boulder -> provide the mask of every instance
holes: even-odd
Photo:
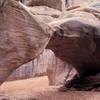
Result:
[[[82,7],[74,9],[67,11],[65,11],[61,17],[57,21],[50,23],[54,30],[54,34],[51,39],[47,47],[47,48],[52,50],[53,52],[54,50],[55,55],[62,60],[73,66],[77,71],[77,77],[80,77],[80,79],[84,77],[96,75],[96,74],[100,73],[100,49],[99,45],[100,37],[100,14],[99,10],[96,9],[98,8],[91,7],[87,6],[89,7]]]
[[[31,14],[38,15],[43,15],[50,16],[54,18],[58,18],[61,14],[61,11],[55,9],[45,6],[34,6],[32,7],[28,7],[28,9],[31,10],[29,11],[33,13]]]
[[[35,59],[34,60],[23,65],[19,68],[18,68],[12,73],[8,79],[9,80],[23,79],[35,77],[40,76],[47,75],[46,70],[48,69],[46,68],[53,65],[52,62],[55,62],[56,59],[54,58],[56,58],[54,54],[51,50],[44,50],[44,52]],[[52,59],[53,58],[55,59]]]
[[[34,59],[39,55],[42,53],[46,46],[48,42],[49,41],[52,34],[51,28],[45,23],[44,23],[38,19],[30,12],[29,11],[24,5],[14,0],[0,0],[0,84],[5,81],[5,80],[11,73],[14,70],[20,66]]]
[[[44,5],[55,9],[62,10],[65,8],[65,0],[21,0],[23,4],[24,4],[28,6],[37,6]]]
[[[95,2],[98,2],[100,0],[76,0],[78,1],[74,0],[66,0],[66,6],[67,8],[77,6],[85,6]]]

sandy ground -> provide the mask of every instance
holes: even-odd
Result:
[[[57,91],[57,88],[59,87],[55,86],[48,86],[48,80],[46,76],[43,77],[35,78],[23,80],[16,81],[6,82],[0,87],[0,100],[100,100],[100,92],[83,92],[73,91],[61,92]]]

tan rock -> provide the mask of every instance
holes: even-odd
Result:
[[[36,18],[44,22],[49,23],[56,20],[61,14],[62,13],[58,10],[51,8],[50,8],[46,6],[35,6],[33,7],[27,7],[27,8],[29,11],[30,12],[34,15],[36,16]]]
[[[14,70],[23,64],[24,64],[32,60],[37,57],[40,53],[42,53],[48,42],[52,33],[51,30],[51,28],[46,24],[41,21],[37,20],[35,16],[34,17],[30,11],[25,8],[22,4],[17,2],[13,0],[0,0],[0,84],[5,81],[5,80],[11,73]]]
[[[94,75],[95,74],[100,73],[100,58],[99,60],[100,55],[99,53],[100,49],[99,46],[100,36],[99,32],[100,34],[100,14],[99,10],[98,10],[93,7],[89,7],[89,6],[85,8],[86,7],[84,7],[73,10],[67,11],[56,21],[49,24],[55,29],[54,35],[51,39],[47,47],[47,48],[52,50],[53,52],[54,50],[55,55],[61,59],[62,60],[68,63],[74,67],[77,71],[78,72],[78,76],[83,77],[90,75]]]
[[[35,6],[31,7],[28,7],[29,11],[36,15],[43,15],[50,16],[56,18],[60,16],[61,15],[61,11],[55,9],[45,6]]]
[[[63,10],[65,7],[65,0],[22,0],[23,3],[28,6],[38,6],[43,5],[53,8],[60,10]]]
[[[89,3],[91,3],[91,0],[76,0],[78,1],[74,0],[65,0],[67,1],[66,5],[67,7],[71,7],[80,5],[84,5],[83,6]]]
[[[47,67],[51,65],[52,67],[52,64],[53,60],[57,60],[56,59],[56,57],[54,57],[55,59],[51,59],[49,58],[53,58],[54,55],[50,50],[44,50],[44,52],[34,60],[30,62],[25,64],[12,73],[8,79],[9,80],[21,79],[26,78],[37,76],[42,75],[46,75],[46,71]],[[44,6],[40,6],[28,7],[25,6],[25,8],[35,16],[36,16],[36,18],[46,23],[52,22],[52,21],[56,20],[56,16],[57,17],[62,13],[58,10],[54,9]]]
[[[49,85],[61,85],[65,83],[67,79],[68,80],[71,80],[76,73],[75,69],[73,68],[72,67],[72,66],[63,61],[58,58],[56,58],[56,62],[54,59],[52,66],[48,66],[47,68],[47,72],[49,83]]]
[[[28,63],[23,65],[19,68],[14,71],[10,76],[8,79],[9,80],[24,79],[38,76],[47,75],[46,71],[48,66],[52,66],[52,62],[56,60],[57,59],[52,59],[55,58],[56,58],[54,54],[51,50],[44,50],[44,52],[35,59],[33,61],[29,62]]]

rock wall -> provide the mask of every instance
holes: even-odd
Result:
[[[91,4],[89,3],[99,2],[99,0],[76,0],[78,1],[74,0],[66,0],[66,7],[70,8],[68,7],[80,6],[78,5],[83,6],[85,6]]]
[[[35,77],[36,76],[47,75],[46,71],[47,69],[47,67],[51,66],[55,66],[56,64],[55,60],[56,62],[56,58],[54,54],[51,50],[45,50],[43,53],[34,60],[28,63],[21,66],[20,68],[16,69],[16,71],[15,71],[9,76],[8,80],[22,79],[27,78]]]
[[[13,74],[9,76],[8,80],[12,80],[19,79],[28,78],[42,75],[46,75],[47,71],[46,73],[47,67],[52,66],[57,66],[58,64],[58,60],[56,63],[57,58],[55,56],[52,51],[48,50],[45,50],[43,53],[34,60],[26,64],[25,64],[12,73]],[[25,5],[25,8],[35,16],[36,16],[36,18],[46,23],[49,23],[55,20],[61,15],[61,11],[51,8],[50,8],[46,6],[40,6],[26,7]]]
[[[46,46],[49,41],[52,34],[52,32],[51,28],[47,24],[42,21],[38,19],[22,4],[14,0],[0,0],[0,83],[1,85],[12,72],[13,71],[17,68],[26,63],[34,59],[39,55],[42,53]]]
[[[24,65],[16,70],[9,78],[9,80],[14,79],[19,79],[32,77],[37,76],[44,75],[48,75],[49,81],[49,83],[50,85],[55,84],[63,83],[65,79],[65,77],[68,73],[72,67],[69,67],[72,65],[70,65],[55,57],[55,56],[51,51],[47,51],[45,50],[42,55],[41,55],[36,59],[33,61],[29,62],[29,63]],[[70,13],[66,14],[66,11],[61,14],[61,11],[51,8],[50,8],[46,6],[34,6],[32,7],[28,7],[28,10],[39,19],[40,19],[46,23],[48,23],[56,20],[60,15],[60,19],[65,17],[70,15],[68,14]],[[95,1],[93,0],[88,0],[84,1],[78,0],[77,2],[73,0],[67,0],[66,2],[68,6],[66,7],[71,7],[76,5],[80,5],[84,3],[81,2],[84,2],[85,4],[90,3]],[[74,70],[69,73],[73,76],[74,74],[72,73],[76,73],[74,69],[72,69]],[[24,4],[27,1],[23,1]],[[96,1],[98,0],[94,0]],[[46,71],[47,69],[47,73]]]
[[[44,5],[55,9],[62,10],[65,8],[65,0],[22,0],[22,3],[28,6],[38,6],[42,5],[43,6]]]
[[[91,6],[91,4],[86,7],[81,6],[78,8],[70,9],[66,9],[65,13],[64,13],[60,16],[59,20],[52,22],[51,25],[53,27],[55,27],[54,37],[53,35],[51,39],[48,44],[47,48],[52,50],[53,52],[54,50],[55,55],[59,58],[71,65],[77,70],[77,74],[80,79],[84,77],[89,76],[97,75],[97,73],[100,73],[100,56],[99,52],[100,48],[99,49],[100,31],[100,10],[100,3],[95,3],[94,5],[92,4]],[[72,81],[73,82],[74,78]],[[66,83],[67,85],[67,82]],[[70,84],[69,85],[70,87]]]
[[[9,33],[12,32],[12,33],[16,33],[17,32],[17,34],[14,35],[13,36],[11,35],[10,40],[13,40],[15,42],[15,45],[14,46],[18,45],[16,48],[19,47],[19,49],[17,49],[17,54],[15,56],[17,55],[18,57],[17,60],[13,62],[13,65],[9,65],[11,67],[12,66],[13,67],[15,64],[14,63],[19,64],[18,66],[16,66],[16,68],[13,69],[16,69],[17,67],[29,61],[36,57],[42,52],[44,45],[47,41],[44,42],[45,38],[44,37],[41,39],[41,41],[43,41],[43,44],[41,45],[41,50],[39,48],[37,44],[40,41],[40,38],[39,41],[34,39],[33,39],[33,37],[37,37],[37,34],[36,34],[36,36],[34,36],[34,34],[32,34],[34,31],[35,33],[39,33],[39,37],[40,35],[42,36],[43,34],[42,33],[46,33],[46,35],[50,35],[52,32],[51,32],[51,28],[48,26],[48,24],[45,24],[57,20],[57,18],[60,19],[59,16],[61,17],[61,11],[58,10],[63,10],[63,8],[65,8],[65,0],[34,0],[32,1],[21,0],[22,4],[20,2],[14,2],[14,0],[2,0],[0,1],[1,12],[0,13],[2,14],[0,15],[0,19],[2,19],[0,22],[2,25],[1,25],[2,27],[0,27],[2,29],[1,31],[4,33],[5,33],[5,31],[3,31],[3,29],[6,29],[6,31],[8,31]],[[36,75],[44,75],[44,73],[46,73],[46,69],[48,69],[48,73],[47,73],[50,80],[52,80],[54,78],[54,80],[56,80],[54,77],[56,77],[57,78],[57,76],[62,75],[58,73],[63,73],[63,70],[66,70],[65,63],[62,62],[62,61],[56,59],[56,57],[54,55],[52,57],[50,56],[50,58],[47,56],[45,60],[45,56],[44,56],[45,54],[40,55],[38,58],[31,62],[30,63],[26,64],[21,67],[19,69],[18,68],[16,72],[14,72],[10,77],[9,79],[14,79],[14,76],[15,78],[28,78],[28,77],[32,77]],[[77,5],[83,5],[88,3],[88,4],[92,2],[94,2],[94,0],[84,0],[83,2],[82,0],[77,0],[77,3],[76,0],[66,0],[66,5],[67,7],[73,7],[73,6],[77,6]],[[67,16],[67,17],[70,17],[73,16],[73,14],[71,14],[70,12],[69,13],[67,12],[67,14],[64,15],[64,17],[61,18],[63,18]],[[4,70],[5,74],[7,73],[5,71],[9,70],[8,68],[7,69],[3,69],[3,67],[2,68],[3,71],[1,71],[2,73],[0,73],[0,76],[2,76]],[[34,48],[33,48],[34,46],[36,46],[37,49],[39,49],[39,52],[37,50],[34,52],[34,57],[33,56],[32,53],[34,51]],[[8,61],[8,63],[12,63],[12,61],[15,59],[12,57],[10,60],[7,59],[6,63]],[[3,45],[4,46],[7,45],[8,46],[6,43],[6,38],[5,41],[1,40],[1,46],[3,42],[5,45]],[[53,61],[54,64],[52,65],[52,60],[48,60],[46,63],[46,59],[51,59],[51,58],[54,59]],[[27,38],[28,40],[32,40],[30,42],[32,42],[32,43],[29,43],[29,41],[25,42],[25,39]],[[22,33],[26,33],[26,38],[21,38],[24,37]],[[49,74],[51,70],[53,71],[53,74],[50,75]],[[1,49],[1,55],[3,54],[2,52],[4,52],[5,49],[4,50]],[[84,14],[83,14],[80,12],[80,15],[79,16],[83,16]],[[24,48],[27,48],[27,49],[23,49],[26,44],[27,47]],[[28,37],[30,36],[30,39],[29,38],[27,38],[27,34],[28,34]],[[3,36],[4,39],[6,37],[6,35]],[[31,56],[27,56],[23,54],[26,54]],[[6,75],[4,78],[7,77],[9,74]],[[6,18],[3,16],[2,15],[6,15]],[[50,67],[48,63],[48,61],[49,61],[50,64]],[[66,15],[70,13],[71,15]],[[9,19],[5,21],[4,19]],[[1,66],[6,66],[1,64]],[[67,66],[70,66],[70,65],[66,64]],[[78,15],[78,14],[74,13],[74,16],[75,14]],[[8,54],[9,52],[8,52],[9,50],[7,52],[5,51]],[[5,57],[2,57],[6,59],[6,56]],[[23,56],[19,59],[20,56]],[[15,62],[18,60],[18,63]],[[3,64],[5,64],[5,60]],[[52,84],[53,82],[49,83]],[[95,0],[95,1],[98,1],[98,0]],[[50,37],[47,37],[47,38],[50,38]],[[26,50],[24,53],[24,50]],[[31,50],[31,53],[29,52]],[[96,16],[98,17],[97,15],[95,15]],[[29,50],[28,52],[27,49]],[[32,59],[29,58],[31,57]],[[8,65],[6,64],[7,67]],[[51,76],[52,78],[50,79]],[[26,7],[25,5],[27,5]],[[51,9],[50,7],[52,7]],[[55,8],[54,10],[53,8]],[[62,13],[63,15],[64,13]],[[16,42],[18,40],[18,42]],[[40,42],[40,44],[42,43]],[[18,43],[17,45],[16,43]],[[22,43],[21,45],[20,43]],[[9,46],[10,48],[11,46]],[[20,48],[19,46],[21,46]],[[48,55],[47,53],[46,55]],[[43,66],[42,68],[41,66]],[[25,5],[22,5],[25,4]],[[42,5],[42,6],[39,6]],[[18,24],[18,27],[17,24]],[[9,48],[6,48],[9,49]],[[19,54],[19,57],[18,54]],[[10,58],[11,56],[9,57]],[[26,60],[25,57],[26,57]],[[43,61],[44,58],[44,61]],[[9,42],[10,43],[10,41]],[[25,42],[25,44],[24,43]],[[2,46],[1,47],[2,48]],[[32,50],[33,49],[33,51]],[[53,75],[54,74],[54,76]],[[1,77],[3,79],[3,78]]]
[[[63,84],[66,79],[66,76],[69,75],[68,78],[69,79],[76,73],[75,69],[73,69],[71,65],[69,65],[65,62],[56,57],[54,53],[50,50],[44,50],[44,52],[34,60],[28,63],[23,65],[11,74],[8,79],[9,80],[23,79],[35,77],[47,75],[48,76],[49,84],[50,85],[56,85]]]

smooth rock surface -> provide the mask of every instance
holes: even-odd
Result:
[[[85,7],[73,9],[65,12],[59,19],[61,19],[56,21],[50,24],[55,30],[54,35],[51,39],[47,47],[48,48],[54,51],[55,55],[64,61],[70,64],[77,70],[79,77],[84,77],[90,75],[94,75],[100,72],[100,55],[99,53],[100,49],[99,45],[100,37],[100,13],[97,9],[89,7],[83,8]]]
[[[62,10],[65,8],[65,0],[22,0],[22,3],[28,6],[37,6],[44,5],[55,9]]]
[[[77,6],[81,5],[79,6],[85,6],[95,2],[99,2],[99,0],[76,0],[78,1],[74,0],[66,0],[66,6],[67,8]]]
[[[37,20],[35,16],[30,12],[26,8],[23,4],[20,3],[13,0],[0,0],[0,84],[5,81],[5,80],[11,73],[14,70],[20,66],[32,60],[42,53],[46,46],[51,36],[52,32],[49,26],[41,21]]]

